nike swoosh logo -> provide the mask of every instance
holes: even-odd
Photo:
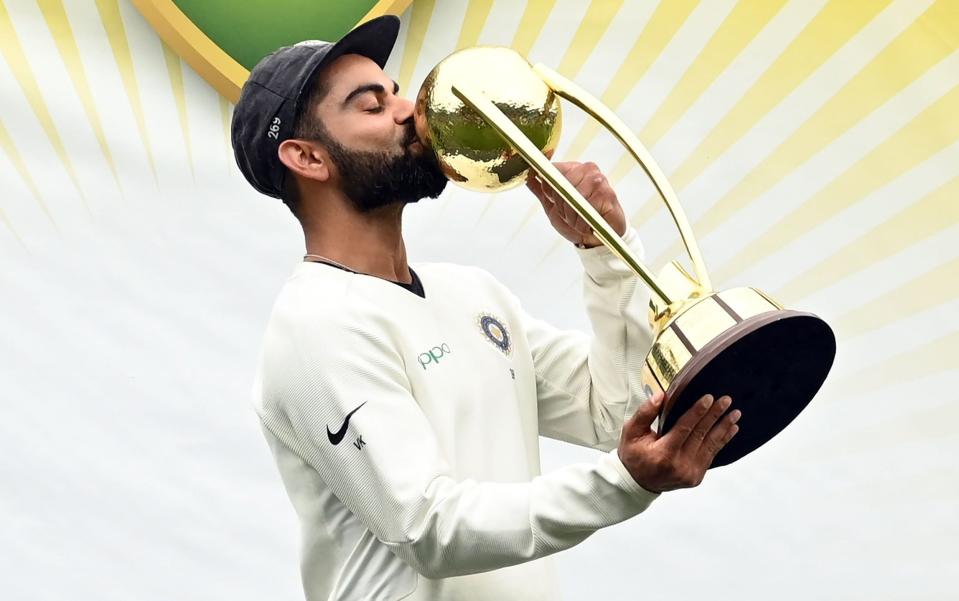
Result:
[[[328,425],[327,429],[329,441],[334,445],[336,445],[340,443],[344,437],[348,428],[349,421],[352,415],[362,407],[367,402],[364,402],[355,409],[346,415],[344,422],[336,433],[331,432]]]

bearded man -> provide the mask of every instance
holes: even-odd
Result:
[[[586,225],[534,177],[529,185],[558,233],[574,244],[584,267],[583,295],[595,336],[557,328],[528,314],[507,287],[481,268],[447,263],[408,263],[402,232],[402,213],[407,204],[440,195],[447,182],[433,155],[414,135],[412,102],[398,95],[398,86],[383,71],[400,26],[396,17],[381,17],[358,27],[336,43],[310,41],[279,49],[260,61],[252,71],[233,113],[232,140],[239,169],[255,189],[284,201],[303,227],[306,250],[276,298],[264,335],[252,392],[253,404],[289,496],[301,522],[301,574],[307,600],[546,601],[561,597],[549,556],[578,544],[597,530],[626,520],[645,510],[663,491],[699,485],[715,454],[736,434],[739,411],[726,412],[731,399],[704,397],[663,437],[652,429],[663,397],[646,398],[637,376],[652,339],[644,315],[649,296],[632,272],[602,245]],[[613,190],[593,164],[559,163],[563,173],[640,257],[643,249]],[[604,451],[595,460],[541,474],[538,441],[540,435]]]

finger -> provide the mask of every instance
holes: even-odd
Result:
[[[581,194],[596,208],[598,200],[604,200],[601,196],[597,194],[603,187],[606,182],[606,177],[601,173],[598,172],[594,173],[586,173],[578,187]]]
[[[560,173],[568,178],[568,175],[571,171],[579,169],[584,164],[576,161],[558,161],[552,163],[557,169]]]
[[[531,185],[531,190],[534,190],[534,195],[541,205],[550,223],[561,232],[566,228],[565,222],[562,218],[560,211],[559,212],[560,205],[552,200],[547,193],[548,187],[540,181]],[[538,190],[533,188],[538,186]]]
[[[680,449],[691,434],[694,428],[708,411],[713,404],[714,400],[712,395],[708,394],[699,399],[682,415],[668,432],[664,435],[662,439],[669,448],[676,450]]]
[[[551,215],[550,214],[553,209],[553,205],[547,200],[541,197],[537,196],[537,200],[541,205],[548,218],[552,221]]]
[[[566,199],[566,198],[550,188],[548,188],[543,194],[552,202],[556,209],[556,215],[560,220],[565,224],[575,231],[577,222],[581,219],[575,210]]]
[[[575,162],[555,162],[553,164],[567,180],[575,186],[575,182],[579,181],[580,177],[579,173],[582,168],[581,163]],[[558,203],[562,201],[559,195],[552,186],[544,185],[544,193],[548,194],[554,202]]]
[[[585,233],[589,231],[588,225],[571,206],[564,202],[566,206],[564,212],[564,219],[571,229],[580,233]]]
[[[583,237],[587,237],[593,234],[593,230],[585,220],[577,214],[571,220],[570,227]]]
[[[731,398],[728,396],[722,396],[712,406],[694,428],[689,437],[684,444],[684,448],[697,452],[709,432],[731,404]]]
[[[619,204],[618,196],[606,177],[602,175],[602,181],[594,193],[596,200],[595,205],[600,212],[609,211]]]
[[[608,210],[610,205],[616,201],[616,196],[606,177],[595,164],[589,163],[584,168],[584,173],[583,178],[577,186],[577,188],[584,198],[598,211],[602,213]]]
[[[599,202],[601,199],[596,196],[596,191],[601,187],[605,180],[604,176],[598,173],[595,175],[586,175],[576,187],[578,191],[587,202],[595,208],[600,208]],[[564,217],[571,226],[575,224],[578,220],[582,221],[575,209],[567,202],[564,202]]]
[[[536,194],[537,190],[537,183],[535,175],[531,171],[527,176],[525,184],[529,190]]]
[[[574,187],[578,187],[591,170],[595,170],[598,171],[598,167],[593,163],[590,162],[586,163],[567,163],[563,164],[566,169],[566,172],[561,171],[566,178]]]
[[[538,197],[546,198],[552,202],[555,200],[553,188],[546,180],[535,173],[532,172],[528,178],[528,185],[530,185],[530,189],[534,191]]]
[[[556,194],[551,185],[543,178],[537,174],[534,174],[532,184],[534,192],[538,198],[547,200],[552,204],[556,204]]]
[[[603,204],[606,200],[601,196],[597,196],[597,192],[602,190],[606,178],[597,170],[594,174],[588,169],[583,172],[572,172],[570,176],[576,190],[585,201],[598,210],[604,209]],[[562,216],[573,228],[577,222],[582,220],[575,208],[564,198],[560,198],[563,208]]]
[[[561,162],[552,163],[577,190],[589,204],[598,209],[602,209],[609,204],[611,198],[615,200],[615,195],[608,183],[606,178],[595,163]],[[566,200],[550,186],[538,178],[543,195],[556,204],[559,210],[559,215],[570,228],[585,235],[589,235],[592,231],[588,224]]]
[[[557,205],[553,204],[551,201],[544,197],[537,197],[550,223],[555,227],[564,225],[564,223],[559,215],[557,211]]]
[[[539,183],[542,196],[552,203],[561,208],[567,204],[561,194],[548,182],[540,178]],[[562,217],[562,212],[558,214]]]
[[[700,455],[708,466],[713,460],[718,453],[735,435],[739,430],[738,421],[741,416],[741,413],[738,409],[731,412],[710,430],[703,444],[700,448]]]
[[[658,391],[651,397],[642,403],[630,420],[626,424],[627,435],[632,438],[648,435],[651,431],[651,427],[662,407],[664,395],[663,391]]]
[[[535,173],[531,172],[527,179],[527,186],[536,197],[541,200],[545,198],[544,183]]]

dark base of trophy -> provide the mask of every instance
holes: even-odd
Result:
[[[659,432],[665,434],[702,395],[711,394],[715,399],[728,394],[733,401],[729,411],[740,408],[739,432],[717,455],[711,467],[718,467],[732,463],[766,443],[793,421],[817,393],[831,368],[836,350],[836,342],[833,332],[824,321],[812,314],[784,309],[752,316],[727,329],[698,351],[673,379],[666,393],[663,412],[659,420]]]

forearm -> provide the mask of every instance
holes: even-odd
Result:
[[[643,360],[651,344],[651,336],[646,317],[648,293],[640,281],[622,261],[604,247],[578,251],[584,268],[583,296],[587,314],[593,330],[592,337],[577,331],[562,331],[531,317],[527,317],[527,332],[536,365],[540,428],[543,435],[576,444],[608,451],[616,446],[624,421],[644,399],[640,377]],[[624,239],[641,258],[643,248],[634,229]]]
[[[424,489],[422,498],[404,519],[408,536],[405,540],[383,541],[399,556],[425,576],[433,579],[493,570],[537,559],[574,546],[599,529],[625,520],[643,511],[659,495],[644,490],[632,479],[614,452],[603,454],[597,462],[573,464],[535,478],[529,483],[478,482],[471,480],[456,481],[446,476],[437,477]]]

